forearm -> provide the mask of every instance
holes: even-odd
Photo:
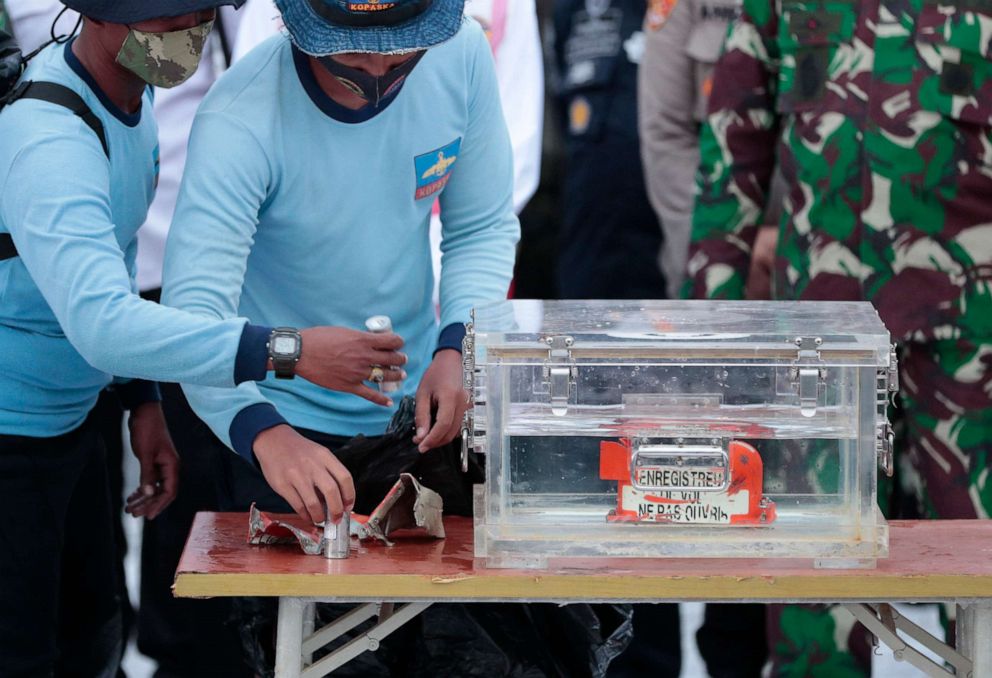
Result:
[[[9,227],[19,253],[19,257],[72,346],[95,368],[120,377],[232,387],[237,381],[264,377],[264,363],[247,359],[253,347],[255,356],[267,337],[264,327],[244,333],[245,320],[234,318],[221,321],[144,301],[135,293],[127,262],[134,252],[125,253],[119,246],[109,199],[106,160],[95,140],[92,148],[65,136],[57,136],[22,151],[14,160],[0,199],[3,221]],[[65,158],[58,187],[39,187],[35,177],[49,169],[49,161],[55,154]]]
[[[287,421],[277,411],[274,405],[263,396],[255,384],[244,384],[235,389],[220,389],[183,384],[183,390],[193,410],[225,445],[249,461],[253,461],[253,444],[259,433]]]

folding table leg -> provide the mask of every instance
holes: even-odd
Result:
[[[304,606],[303,617],[303,629],[302,634],[304,639],[313,634],[316,621],[316,604],[313,602],[309,602]],[[312,653],[307,653],[305,644],[302,646],[303,654],[302,660],[304,665],[309,665],[312,661]]]
[[[961,651],[972,660],[972,676],[979,678],[985,676],[992,676],[992,602],[982,601],[958,606],[956,622],[957,644]]]
[[[349,612],[323,629],[317,631],[303,645],[309,649],[324,645],[339,637],[343,633],[379,612],[378,622],[371,628],[359,634],[343,645],[332,651],[302,671],[302,678],[319,678],[327,675],[366,651],[375,651],[379,648],[381,641],[431,606],[431,602],[417,602],[395,607],[392,603],[374,604],[366,604]]]
[[[985,675],[972,671],[972,661],[966,650],[961,647],[960,640],[952,647],[902,616],[889,604],[845,603],[844,607],[848,610],[883,643],[893,651],[894,658],[898,661],[905,661],[918,669],[928,676],[939,678],[950,676],[958,676],[962,678],[981,678]],[[900,631],[921,644],[939,657],[943,661],[937,662],[905,642],[899,634]]]
[[[304,599],[291,597],[280,597],[279,601],[276,646],[275,674],[277,678],[300,678],[303,662],[302,651],[304,613],[307,603]]]

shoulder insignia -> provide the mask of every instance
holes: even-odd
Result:
[[[645,23],[648,29],[652,31],[657,31],[664,25],[677,4],[677,0],[649,0]]]

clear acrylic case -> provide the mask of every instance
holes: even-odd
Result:
[[[870,303],[853,302],[543,301],[513,300],[477,308],[464,345],[465,381],[475,400],[462,428],[466,446],[486,455],[486,482],[476,487],[475,554],[492,567],[544,567],[552,557],[759,557],[810,558],[823,567],[870,567],[888,552],[887,526],[877,507],[877,468],[891,468],[891,434],[886,412],[889,393],[895,390],[896,362],[887,331]]]

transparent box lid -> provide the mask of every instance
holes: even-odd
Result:
[[[890,335],[869,302],[776,301],[772,302],[714,301],[511,300],[482,306],[475,309],[474,328],[476,334],[493,334],[480,342],[491,348],[533,344],[548,335],[570,335],[578,349],[641,348],[694,349],[725,349],[732,346],[751,349],[793,350],[798,337],[817,337],[823,341],[822,351],[872,352],[882,364],[888,360]]]

